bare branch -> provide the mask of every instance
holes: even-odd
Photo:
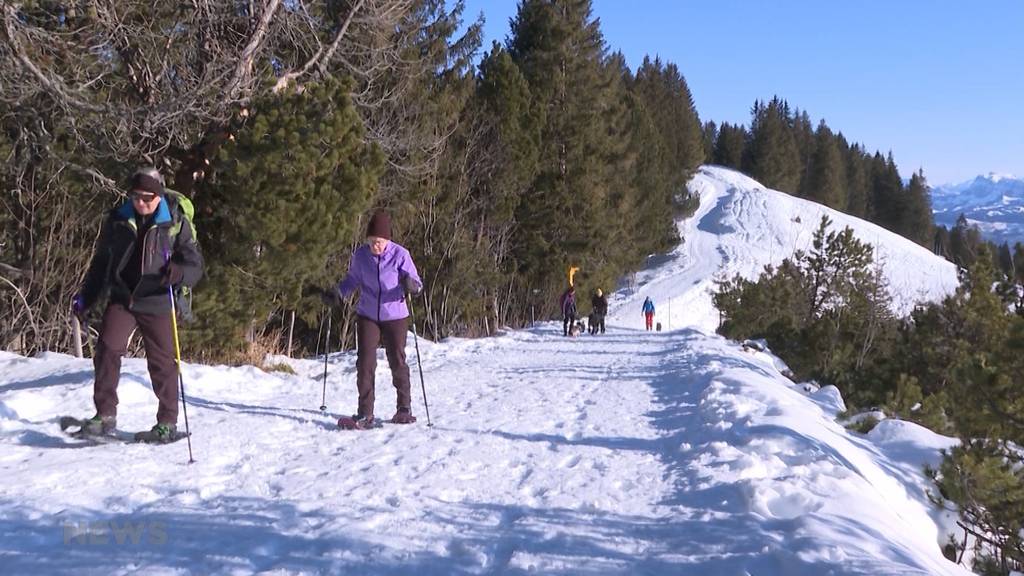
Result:
[[[266,37],[270,23],[281,4],[281,0],[269,0],[259,24],[248,44],[242,52],[235,70],[234,76],[229,83],[225,92],[231,99],[237,97],[239,92],[243,90],[243,86],[251,80],[252,69],[255,56]]]

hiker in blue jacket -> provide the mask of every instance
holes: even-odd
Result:
[[[653,320],[655,312],[655,307],[649,295],[645,300],[642,307],[642,311],[645,317],[646,329],[648,331],[652,330],[653,326]]]

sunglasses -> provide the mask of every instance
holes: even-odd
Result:
[[[147,204],[152,202],[158,197],[156,194],[148,193],[132,193],[131,196],[132,200],[142,202]]]

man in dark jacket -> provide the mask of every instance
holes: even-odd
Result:
[[[154,167],[139,169],[132,177],[129,189],[129,200],[108,214],[82,288],[73,301],[73,312],[83,318],[106,292],[110,295],[104,313],[94,360],[95,373],[94,396],[96,415],[85,423],[80,432],[84,435],[112,434],[116,427],[117,393],[121,360],[127,349],[129,337],[137,325],[142,336],[153,389],[158,399],[157,424],[142,440],[167,442],[175,435],[178,410],[178,371],[172,327],[171,291],[180,286],[194,286],[202,276],[203,261],[195,240],[191,224],[180,211],[176,198],[165,193],[162,176]]]
[[[592,323],[591,332],[593,334],[599,333],[605,334],[605,316],[607,315],[608,303],[607,298],[599,287],[595,292],[591,301],[594,319]]]

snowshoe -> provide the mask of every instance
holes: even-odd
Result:
[[[173,442],[185,438],[188,434],[178,432],[175,425],[170,425],[158,423],[153,428],[148,431],[139,432],[134,435],[134,441],[143,443],[164,444]]]
[[[68,416],[61,417],[60,422],[60,426],[61,430],[67,432],[69,428],[77,427],[77,430],[72,430],[67,433],[76,438],[96,438],[115,437],[117,432],[116,427],[116,416],[107,416],[103,417],[96,415],[88,419],[80,419]]]
[[[383,424],[372,416],[366,417],[358,414],[348,417],[343,417],[338,420],[338,424],[339,428],[349,430],[363,430],[381,427]]]

